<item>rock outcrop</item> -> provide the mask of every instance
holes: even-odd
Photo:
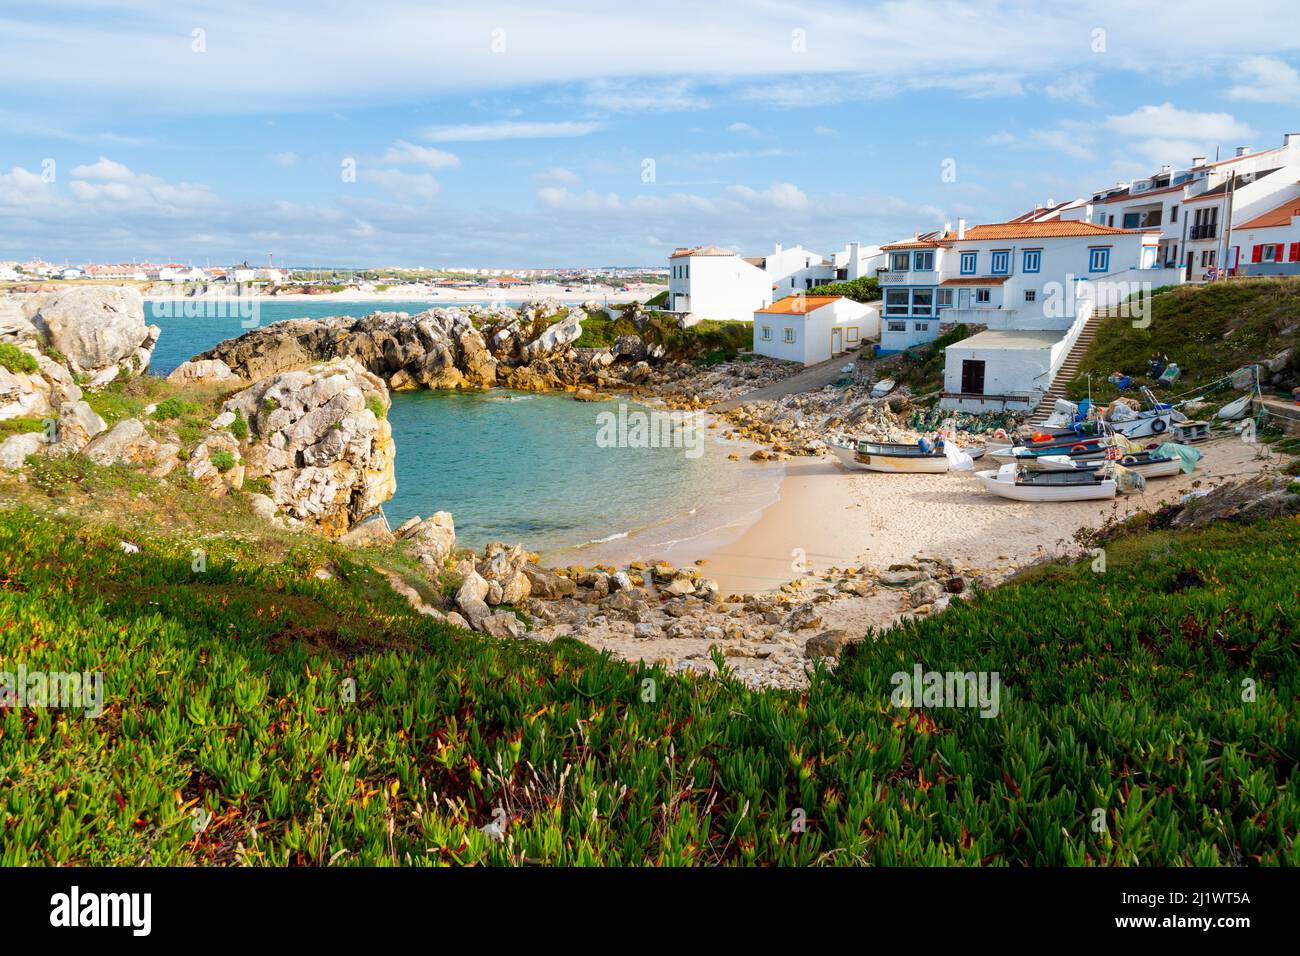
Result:
[[[92,389],[116,377],[121,371],[138,372],[147,369],[160,329],[145,324],[143,302],[135,289],[96,286],[30,294],[0,294],[0,343],[16,349],[22,356],[0,365],[0,420],[24,417],[53,416],[63,405],[80,401],[83,394],[75,376],[82,375]]]
[[[183,367],[221,363],[242,379],[253,380],[315,362],[343,357],[352,358],[395,390],[418,389],[478,389],[500,385],[529,390],[565,390],[581,385],[608,387],[648,383],[665,354],[661,348],[650,348],[636,335],[623,335],[612,348],[576,348],[586,312],[573,308],[557,321],[550,321],[544,305],[511,309],[432,309],[416,315],[376,312],[361,318],[339,317],[288,320],[255,329],[197,356]],[[688,367],[673,367],[673,375],[684,375]]]
[[[284,519],[336,538],[376,511],[395,491],[394,463],[395,449],[386,415],[390,402],[384,383],[351,357],[270,375],[227,399],[215,427],[228,427],[241,418],[248,426],[248,438],[239,463],[241,481],[267,478],[269,495]]]

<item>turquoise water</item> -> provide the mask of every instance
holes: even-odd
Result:
[[[550,553],[621,536],[648,527],[647,543],[707,529],[694,516],[704,503],[712,520],[735,477],[725,478],[727,445],[713,440],[705,441],[703,455],[691,459],[682,448],[598,448],[598,414],[618,411],[618,402],[581,403],[568,396],[498,391],[463,393],[426,391],[395,393],[389,416],[395,438],[397,493],[383,508],[393,526],[416,514],[425,517],[438,510],[452,511],[461,543],[477,548],[492,540],[523,543],[531,549]],[[147,307],[147,320],[163,330],[153,354],[152,371],[163,376],[188,358],[242,332],[239,316],[217,319],[167,316]],[[260,324],[291,318],[366,314],[374,310],[418,312],[430,307],[427,302],[311,303],[263,303]]]

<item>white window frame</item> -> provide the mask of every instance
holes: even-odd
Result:
[[[769,325],[763,325],[761,328],[761,341],[772,341],[772,327]]]
[[[784,344],[796,344],[796,333],[794,327],[790,326],[785,326],[783,330],[783,340]]]

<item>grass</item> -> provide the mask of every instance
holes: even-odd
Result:
[[[29,374],[35,373],[38,369],[39,365],[35,357],[28,352],[11,343],[0,343],[0,366],[14,373]]]
[[[302,541],[274,563],[229,538],[130,533],[141,553],[122,553],[123,530],[20,509],[0,513],[0,647],[6,666],[104,673],[105,713],[95,721],[69,709],[15,708],[0,714],[0,865],[715,864],[1228,865],[1297,863],[1300,668],[1297,659],[1300,522],[1284,518],[1256,526],[1150,533],[1108,543],[1104,575],[1082,565],[1046,567],[929,620],[909,622],[858,646],[835,673],[818,672],[806,693],[751,689],[732,679],[672,678],[660,668],[619,663],[575,642],[496,641],[452,630],[412,611],[374,570],[326,542]],[[998,670],[1002,683],[1000,717],[985,720],[972,710],[891,706],[892,675],[918,663],[928,670]],[[495,842],[479,829],[503,814],[507,839]],[[206,572],[194,572],[194,547],[208,548]],[[336,569],[330,581],[313,576],[322,565]],[[807,829],[790,826],[801,809]]]
[[[23,417],[4,420],[0,420],[0,442],[11,435],[45,431],[45,417]]]
[[[1102,320],[1094,343],[1080,366],[1080,373],[1068,385],[1068,394],[1075,399],[1087,396],[1089,371],[1095,399],[1104,403],[1121,394],[1105,377],[1118,370],[1134,377],[1130,391],[1142,384],[1180,393],[1208,384],[1241,366],[1266,359],[1297,343],[1297,335],[1283,336],[1283,331],[1296,328],[1300,311],[1300,279],[1249,279],[1175,288],[1151,298],[1151,320],[1147,328],[1134,328],[1134,319],[1117,316]],[[1158,385],[1147,376],[1147,361],[1153,354],[1164,354],[1181,368],[1181,379],[1172,386]],[[1293,355],[1288,374],[1290,385],[1300,384],[1300,347]]]
[[[971,334],[968,326],[960,323],[941,333],[934,341],[922,347],[914,347],[899,357],[893,376],[898,383],[908,385],[914,394],[922,395],[941,390],[944,384],[945,364],[945,350],[947,346],[965,339]]]

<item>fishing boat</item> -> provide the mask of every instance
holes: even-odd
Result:
[[[1174,457],[1166,457],[1148,453],[1126,455],[1119,462],[1122,466],[1147,478],[1171,477],[1177,475],[1181,469],[1179,460]],[[1025,463],[1025,467],[1031,471],[1042,472],[1068,472],[1079,473],[1097,470],[1104,466],[1104,460],[1079,459],[1066,456],[1044,456]]]
[[[975,473],[987,491],[1004,498],[1021,501],[1048,502],[1098,500],[1114,498],[1116,493],[1116,481],[1091,469],[1084,472],[1026,472],[1014,465],[1004,465],[997,471],[979,471]]]
[[[989,451],[990,457],[1003,463],[1032,458],[1048,456],[1087,457],[1104,457],[1105,450],[1109,443],[1105,438],[1082,438],[1076,441],[1036,443],[998,447]]]
[[[942,449],[926,452],[915,444],[878,443],[841,438],[828,441],[829,447],[843,466],[849,469],[891,473],[946,473],[949,469],[949,459]],[[960,449],[974,459],[981,458],[985,452],[983,448]]]

